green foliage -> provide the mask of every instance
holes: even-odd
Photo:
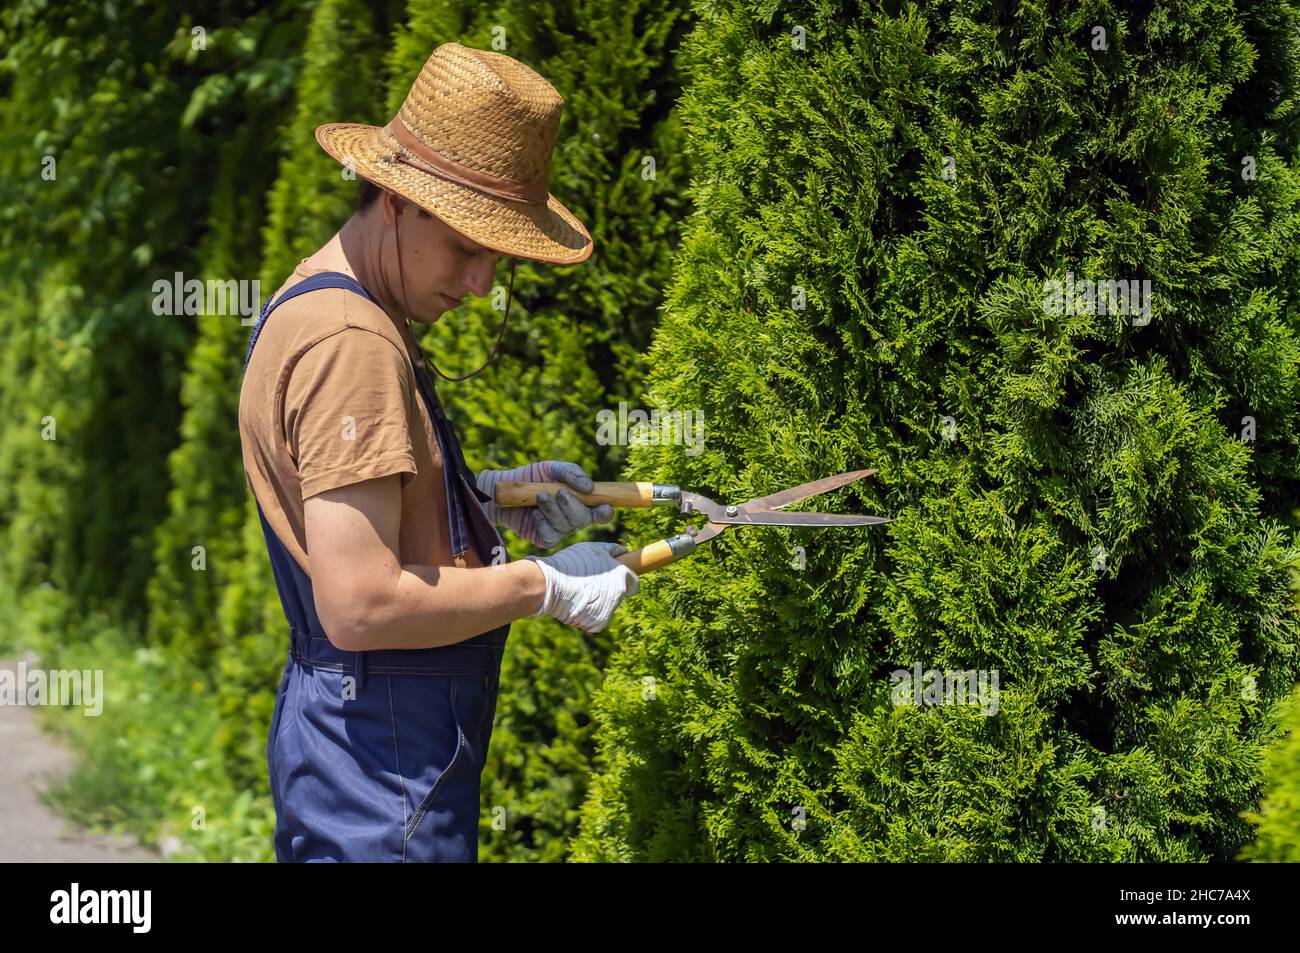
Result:
[[[279,172],[269,199],[270,213],[265,229],[265,252],[262,263],[262,283],[268,297],[289,275],[298,262],[324,244],[341,222],[350,216],[358,179],[346,177],[344,169],[318,146],[313,132],[321,123],[339,121],[379,123],[387,121],[380,104],[384,90],[380,40],[370,22],[368,6],[358,0],[322,0],[314,12],[307,34],[294,118],[287,130],[275,137],[271,145],[279,157]],[[262,144],[262,157],[270,151]]]
[[[1261,810],[1246,813],[1246,819],[1257,826],[1257,838],[1242,851],[1241,859],[1263,862],[1300,862],[1300,685],[1277,708],[1278,728],[1284,733],[1266,756],[1265,775],[1269,779]]]
[[[1298,545],[1288,514],[1300,492],[1297,288],[1297,4],[1202,2],[1173,7],[1109,3],[1021,4],[1014,19],[988,3],[865,3],[856,9],[711,3],[683,49],[689,85],[683,103],[697,204],[651,352],[654,406],[705,409],[706,451],[692,458],[676,446],[638,449],[630,471],[737,501],[847,469],[879,467],[876,477],[816,500],[815,510],[892,514],[894,523],[872,531],[751,529],[729,533],[673,569],[651,575],[615,621],[616,652],[597,702],[601,771],[592,782],[573,856],[581,860],[759,860],[1162,861],[1231,859],[1252,834],[1240,813],[1258,801],[1258,759],[1272,737],[1265,712],[1300,675],[1300,620],[1288,589]],[[1149,278],[1155,291],[1147,325],[1117,314],[1050,314],[1045,280]],[[891,672],[913,668],[999,673],[997,714],[958,705],[895,705]],[[635,539],[665,535],[662,513],[629,520]],[[1097,24],[1107,28],[1107,49],[1092,49]],[[1259,425],[1254,441],[1242,440],[1247,415]],[[1255,159],[1257,178],[1243,178],[1243,155]]]

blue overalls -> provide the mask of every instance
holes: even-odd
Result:
[[[257,507],[283,609],[290,626],[290,645],[269,731],[267,757],[276,820],[273,843],[278,861],[476,862],[481,776],[493,728],[500,670],[509,624],[457,643],[429,649],[352,652],[339,650],[328,640],[316,612],[311,581],[270,528],[259,502]],[[431,416],[442,453],[452,551],[458,562],[472,544],[485,566],[509,560],[499,534],[469,492],[484,500],[491,499],[478,489],[425,366],[412,364],[419,390]],[[358,282],[343,273],[325,272],[307,277],[263,308],[249,343],[245,371],[264,322],[280,303],[321,288],[342,288],[376,301]]]

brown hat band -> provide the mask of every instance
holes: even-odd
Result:
[[[463,165],[433,150],[409,131],[398,116],[384,127],[403,147],[414,155],[409,156],[396,151],[391,161],[400,161],[426,172],[471,188],[506,199],[531,204],[546,204],[549,197],[548,183],[524,183],[492,175]]]

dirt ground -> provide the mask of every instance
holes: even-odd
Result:
[[[0,704],[0,862],[158,862],[161,856],[136,845],[131,839],[94,835],[66,821],[38,800],[36,792],[44,789],[53,778],[66,774],[72,767],[73,757],[52,737],[39,730],[31,707]],[[0,668],[17,672],[17,659],[0,659]]]

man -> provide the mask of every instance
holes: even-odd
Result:
[[[251,336],[240,400],[239,422],[246,476],[253,492],[291,636],[268,739],[268,765],[276,814],[275,853],[280,861],[476,861],[480,778],[491,736],[502,653],[512,620],[546,614],[594,633],[639,585],[637,576],[614,558],[627,550],[613,543],[580,542],[549,556],[510,562],[495,522],[547,549],[576,528],[613,518],[612,507],[587,508],[567,489],[539,496],[537,507],[497,508],[490,493],[498,479],[564,482],[581,493],[594,485],[578,465],[548,459],[511,471],[470,472],[408,321],[432,323],[468,294],[487,295],[500,254],[552,263],[578,263],[592,253],[587,229],[548,191],[549,164],[564,101],[545,79],[508,56],[449,43],[435,49],[398,114],[386,127],[331,123],[316,130],[321,147],[364,179],[356,214],[269,299]]]

